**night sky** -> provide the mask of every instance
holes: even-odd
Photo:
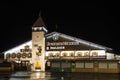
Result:
[[[48,1],[44,2],[40,0],[39,2],[33,0],[33,2],[28,0],[29,1],[24,0],[23,2],[20,0],[19,2],[18,0],[11,2],[11,0],[7,1],[5,0],[4,2],[0,2],[0,52],[2,52],[9,49],[21,44],[22,43],[31,39],[32,30],[32,26],[39,16],[40,11],[41,13],[41,15],[45,23],[48,30],[48,33],[55,31],[66,34],[72,36],[82,39],[98,44],[103,45],[107,47],[113,48],[113,51],[118,54],[120,54],[119,46],[120,44],[119,34],[120,34],[119,28],[120,24],[119,20],[120,18],[120,13],[119,11],[120,7],[119,2],[111,1],[113,2],[102,2],[96,1],[98,2],[94,2],[88,1],[90,2],[85,1],[81,2],[74,2],[69,0],[63,1],[59,1],[57,0],[53,2]],[[56,27],[57,24],[57,29]]]

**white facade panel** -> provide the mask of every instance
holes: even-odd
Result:
[[[70,68],[71,66],[72,65],[68,62],[69,63],[63,62],[61,66],[63,68]]]
[[[84,68],[84,62],[76,62],[76,68]]]
[[[85,62],[85,68],[93,68],[93,63],[91,62]]]
[[[113,53],[106,53],[107,55],[107,59],[114,59],[115,58]]]
[[[112,62],[108,64],[108,67],[111,69],[117,69],[118,68],[118,64],[116,62]]]
[[[107,62],[99,62],[98,68],[99,66],[99,68],[103,68],[107,69]]]

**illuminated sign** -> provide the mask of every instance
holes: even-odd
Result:
[[[55,51],[54,50],[58,51],[56,50],[85,50],[96,49],[92,47],[87,45],[82,44],[78,42],[71,42],[67,41],[69,42],[65,41],[67,42],[46,42],[46,49],[47,51],[51,50]]]
[[[56,46],[69,45],[79,45],[79,43],[77,42],[47,42],[47,46]]]
[[[65,49],[65,47],[63,46],[56,46],[58,47],[52,46],[54,47],[51,46],[46,48],[47,50],[52,49]]]
[[[103,49],[101,46],[94,44],[90,42],[89,42],[79,39],[72,37],[70,37],[66,35],[56,34],[51,35],[48,39],[47,37],[45,45],[46,46],[46,50],[48,51],[52,50],[50,51],[64,50],[68,51],[69,50],[99,50]]]
[[[77,42],[46,42],[46,50],[65,50],[72,49],[72,50],[76,47],[74,46],[78,46],[81,45]]]

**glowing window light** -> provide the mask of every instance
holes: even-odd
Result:
[[[79,56],[79,57],[84,55],[81,53],[83,52],[77,52],[77,56]]]
[[[36,64],[34,64],[35,66],[36,71],[37,69],[41,69],[41,63],[38,61],[34,63]]]
[[[71,53],[73,57],[74,55],[74,51],[62,51],[61,54],[61,56],[67,57],[65,56],[71,56]]]
[[[50,54],[47,56],[52,57],[55,55],[53,53],[48,53]]]
[[[65,57],[69,54],[67,53],[62,53],[62,56]]]
[[[45,54],[45,56],[49,56],[50,52],[51,53],[54,55],[59,54],[60,56],[60,51],[47,51]]]
[[[90,52],[90,56],[93,56],[94,52],[96,52],[98,56],[105,56],[106,55],[105,50],[91,50]]]
[[[49,31],[45,28],[44,27],[44,26],[40,27],[34,27],[31,29],[36,31],[37,30],[45,30],[43,31],[47,32]]]
[[[98,56],[98,52],[92,52],[92,56]]]
[[[58,57],[60,56],[60,53],[55,53],[55,56]]]

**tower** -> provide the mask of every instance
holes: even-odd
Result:
[[[39,17],[33,25],[32,28],[32,65],[33,63],[32,71],[37,71],[37,70],[41,71],[45,71],[45,34],[47,31],[46,27],[40,15]]]

